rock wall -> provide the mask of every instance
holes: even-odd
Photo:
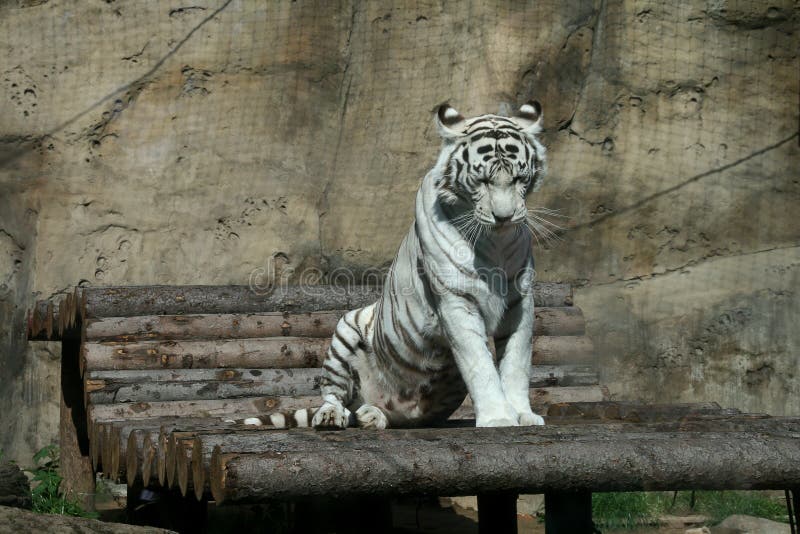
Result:
[[[0,3],[0,371],[0,427],[0,449],[23,462],[57,431],[58,348],[25,344],[23,314],[33,300],[57,294],[76,284],[247,283],[267,272],[295,281],[305,274],[387,265],[411,220],[414,191],[438,151],[429,111],[447,98],[465,114],[504,111],[534,96],[544,104],[551,174],[531,204],[562,210],[563,241],[542,245],[536,253],[540,279],[575,283],[576,301],[586,312],[604,382],[615,397],[661,401],[710,400],[749,410],[800,414],[800,388],[796,372],[800,228],[794,220],[798,199],[798,1],[750,2],[556,1],[535,3],[415,1],[261,2],[239,0],[127,3],[110,0],[20,0]]]

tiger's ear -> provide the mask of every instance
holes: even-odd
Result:
[[[542,110],[540,103],[534,100],[530,100],[519,108],[515,118],[516,122],[520,125],[525,133],[532,134],[539,134],[542,130],[541,126]]]
[[[454,108],[447,103],[442,103],[437,108],[435,121],[440,135],[444,140],[453,139],[462,136],[466,125],[465,118]]]

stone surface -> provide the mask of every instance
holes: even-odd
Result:
[[[434,0],[318,3],[205,0],[184,4],[20,0],[0,3],[0,341],[0,427],[0,449],[25,464],[36,448],[56,436],[58,366],[54,348],[25,348],[24,313],[33,300],[57,294],[76,284],[245,283],[270,277],[300,281],[388,265],[411,221],[414,190],[435,158],[438,144],[429,110],[447,98],[465,114],[504,111],[534,96],[544,105],[551,174],[530,205],[562,210],[563,241],[540,246],[536,259],[540,279],[572,282],[595,343],[602,379],[616,398],[669,401],[710,400],[745,410],[800,414],[796,357],[800,335],[791,325],[800,323],[800,229],[792,217],[800,198],[797,108],[799,4],[793,0],[685,3],[648,1],[480,2],[465,5]]]
[[[39,514],[24,510],[4,506],[0,506],[0,534],[17,534],[23,532],[46,532],[54,534],[69,534],[76,533],[87,534],[91,533],[106,534],[167,534],[175,531],[149,527],[141,527],[118,523],[108,523],[97,520],[58,515]]]
[[[786,523],[781,523],[762,518],[755,517],[744,515],[731,515],[713,528],[712,532],[728,532],[731,534],[790,534],[790,525]]]

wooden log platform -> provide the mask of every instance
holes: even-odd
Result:
[[[423,429],[375,431],[351,430],[328,432],[299,429],[289,432],[275,431],[263,433],[264,442],[247,452],[228,452],[220,445],[213,450],[210,471],[210,488],[216,502],[256,502],[271,498],[287,499],[312,495],[393,495],[413,493],[465,495],[492,492],[542,493],[546,492],[671,490],[692,489],[780,489],[795,486],[800,480],[800,421],[773,419],[769,426],[751,430],[720,430],[719,426],[697,424],[690,430],[682,430],[580,425],[549,427]]]
[[[534,288],[535,326],[529,396],[534,410],[546,417],[546,427],[474,429],[474,412],[469,397],[440,429],[322,432],[306,429],[277,430],[270,421],[270,415],[320,406],[320,369],[338,320],[347,311],[376,301],[381,293],[379,287],[277,287],[257,290],[244,286],[79,287],[56,299],[36,303],[29,314],[28,335],[31,340],[62,339],[62,457],[66,488],[76,495],[92,495],[96,471],[106,477],[126,481],[133,496],[143,487],[163,487],[173,498],[179,494],[230,503],[340,495],[368,496],[377,508],[382,496],[405,494],[479,494],[481,529],[487,532],[500,525],[512,532],[516,492],[546,492],[549,521],[566,525],[576,502],[582,507],[581,520],[590,522],[591,491],[724,488],[781,489],[798,487],[799,420],[725,410],[713,403],[655,405],[608,401],[608,392],[599,384],[595,353],[581,309],[574,307],[569,284],[537,283]],[[266,426],[243,426],[246,417],[258,417]]]
[[[219,447],[222,451],[241,453],[280,452],[284,438],[282,430],[269,430],[262,427],[235,425],[227,422],[216,424],[198,424],[194,429],[162,434],[158,441],[165,448],[165,452],[159,455],[159,479],[169,487],[179,486],[184,496],[191,488],[198,499],[209,493],[210,487],[208,478],[213,450]],[[772,418],[761,415],[740,414],[732,416],[720,409],[719,413],[699,415],[688,415],[680,420],[665,419],[654,423],[627,423],[621,420],[614,422],[604,422],[600,421],[576,423],[570,418],[547,417],[548,426],[541,430],[542,433],[554,432],[563,440],[563,434],[578,428],[586,433],[599,432],[680,432],[684,433],[695,432],[748,432],[773,433],[776,429],[787,428],[794,431],[800,423],[800,418]],[[348,440],[348,446],[358,448],[376,439],[374,435],[365,431],[356,433]],[[465,421],[459,428],[464,429],[474,427],[474,421]],[[309,454],[315,446],[307,446]],[[581,440],[586,441],[586,436],[577,436]],[[295,442],[297,450],[304,449]]]

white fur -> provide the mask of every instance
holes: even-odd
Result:
[[[295,412],[294,417],[298,427],[308,427],[309,422],[308,413],[307,409],[300,409]]]
[[[286,426],[285,416],[281,413],[274,413],[270,415],[270,420],[273,426],[277,428],[285,428]]]
[[[459,112],[453,108],[451,107],[446,110],[444,114],[445,118],[451,119],[455,119],[459,116]]]
[[[446,418],[464,398],[465,388],[471,394],[478,426],[506,426],[543,424],[542,418],[531,411],[529,396],[533,322],[531,235],[513,226],[500,227],[497,218],[516,222],[521,212],[527,215],[523,197],[536,185],[524,186],[520,177],[529,169],[504,161],[501,171],[492,171],[491,184],[481,185],[483,205],[473,199],[469,209],[493,229],[472,239],[455,221],[458,198],[447,199],[444,187],[447,167],[464,150],[474,151],[470,161],[480,161],[477,148],[486,144],[477,134],[468,144],[461,140],[479,120],[499,129],[510,120],[489,115],[444,125],[437,115],[436,124],[445,143],[436,164],[423,180],[416,197],[415,222],[401,244],[378,303],[347,313],[338,324],[325,365],[336,372],[323,371],[323,405],[313,417],[312,426],[344,428],[349,424],[351,408],[359,426],[367,428],[421,424]],[[540,117],[534,122],[524,119],[512,119],[512,129],[530,136],[537,130]],[[487,344],[491,336],[505,340],[499,350],[497,367]],[[528,139],[535,149],[529,153],[544,160],[544,148],[532,137]],[[451,108],[444,111],[444,119],[458,118],[458,112]],[[350,376],[350,368],[358,373],[360,390]],[[519,287],[509,291],[510,279]],[[508,306],[513,297],[513,310]]]
[[[252,417],[244,419],[243,424],[246,425],[257,426],[261,426],[264,424],[263,423],[260,418],[255,417]]]

